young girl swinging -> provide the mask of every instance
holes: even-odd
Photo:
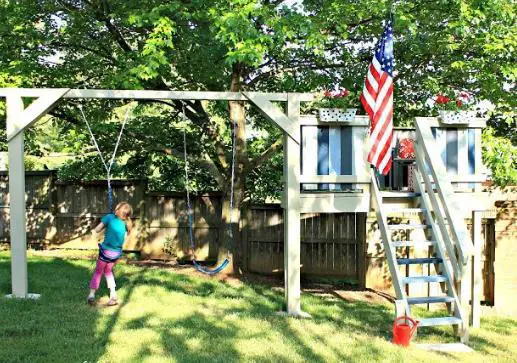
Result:
[[[132,208],[128,202],[121,202],[116,207],[113,213],[107,214],[101,218],[101,222],[92,232],[94,236],[105,229],[103,242],[99,244],[99,256],[96,263],[96,267],[90,283],[90,292],[87,299],[88,304],[95,305],[95,295],[96,291],[99,287],[102,275],[105,275],[106,280],[110,293],[110,298],[107,304],[109,306],[117,305],[116,285],[113,273],[113,269],[115,264],[122,254],[122,248],[126,236],[131,232],[132,224],[131,220]]]

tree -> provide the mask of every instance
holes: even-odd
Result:
[[[374,41],[380,34],[390,6],[387,1],[359,0],[354,2],[310,0],[291,2],[275,0],[214,0],[132,1],[116,2],[108,0],[8,1],[0,1],[0,64],[2,71],[0,78],[16,79],[17,85],[31,87],[74,87],[148,89],[290,91],[312,91],[341,85],[356,90],[361,90],[366,68],[371,59]],[[491,121],[497,130],[509,129],[508,116],[514,107],[512,94],[516,71],[513,58],[515,43],[515,18],[512,1],[441,0],[432,2],[403,0],[395,2],[395,55],[397,62],[396,123],[407,123],[414,115],[430,113],[424,102],[439,90],[448,87],[468,91],[496,105]],[[131,131],[136,141],[121,151],[139,147],[148,151],[131,158],[128,165],[167,164],[167,159],[177,163],[182,150],[178,132],[173,132],[178,123],[178,114],[184,110],[191,123],[189,133],[192,138],[203,141],[195,144],[196,165],[203,170],[198,176],[224,193],[223,220],[229,220],[230,130],[228,119],[235,123],[237,139],[235,204],[239,212],[245,201],[250,175],[270,164],[281,148],[280,132],[258,117],[241,102],[210,104],[174,101],[161,103],[159,111],[150,116],[140,116],[139,123]],[[54,111],[53,116],[72,124],[79,122],[76,109],[62,105]],[[264,137],[246,138],[250,127],[267,131]]]

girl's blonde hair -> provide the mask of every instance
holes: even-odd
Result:
[[[114,210],[114,214],[115,213],[122,208],[126,206],[128,207],[128,213],[126,213],[123,217],[124,223],[125,221],[127,231],[131,233],[132,226],[132,222],[131,217],[133,213],[133,211],[132,207],[129,203],[124,201],[117,204]]]

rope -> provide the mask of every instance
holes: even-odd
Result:
[[[122,124],[117,139],[109,164],[108,165],[101,151],[97,141],[92,131],[90,124],[87,119],[83,110],[82,105],[79,105],[79,109],[84,120],[86,124],[91,138],[103,165],[106,171],[108,188],[107,194],[109,211],[113,211],[113,193],[111,185],[111,170],[114,164],[116,155],[118,150],[124,129],[129,117],[130,111],[133,109],[129,108],[127,110]]]
[[[190,197],[189,183],[189,171],[187,153],[186,130],[186,125],[183,126],[183,152],[184,162],[185,182],[187,209],[189,241],[194,253],[195,247],[193,232],[193,214]],[[230,219],[227,225],[228,236],[232,241],[233,237],[233,223],[234,201],[234,187],[235,171],[236,149],[236,133],[235,122],[232,121],[232,160],[231,169],[230,202]],[[194,257],[193,263],[197,270],[205,274],[214,275],[226,268],[230,261],[229,256],[230,253],[228,249],[227,253],[227,257],[220,265],[213,269],[209,269],[199,264]],[[182,110],[183,118],[186,122],[185,106],[182,104]]]

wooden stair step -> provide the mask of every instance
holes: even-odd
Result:
[[[422,224],[392,224],[388,225],[388,227],[389,230],[393,230],[412,229],[425,229],[430,227],[430,225]]]
[[[450,316],[446,317],[434,318],[430,318],[420,319],[419,322],[419,327],[433,326],[444,325],[458,325],[462,323],[461,319],[456,317]]]
[[[390,207],[386,208],[386,212],[389,214],[401,214],[422,213],[426,211],[426,209],[424,208],[388,208]]]
[[[382,198],[411,198],[418,197],[422,194],[414,192],[398,192],[384,191],[380,193]]]
[[[425,264],[434,264],[441,263],[443,262],[442,258],[434,257],[430,258],[401,258],[397,259],[397,263],[400,265]]]
[[[410,276],[402,278],[401,281],[404,284],[409,284],[428,283],[432,283],[437,282],[435,283],[443,282],[447,281],[447,277],[442,275],[431,275],[427,276]]]
[[[432,246],[437,244],[437,242],[436,241],[422,240],[416,240],[414,241],[393,241],[392,240],[391,245],[395,247],[404,247],[423,246]]]
[[[407,303],[411,305],[422,304],[443,303],[447,303],[454,302],[454,298],[449,296],[430,296],[428,297],[408,297],[407,299]]]

